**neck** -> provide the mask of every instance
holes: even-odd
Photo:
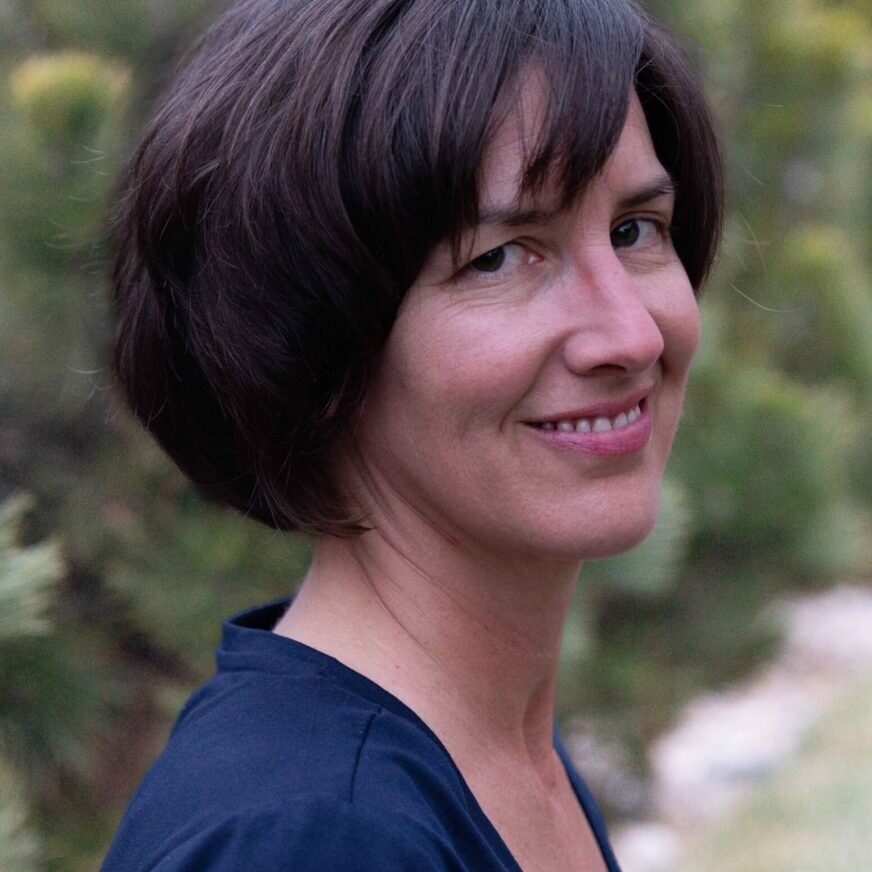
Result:
[[[562,632],[580,564],[488,555],[442,533],[417,515],[401,529],[385,520],[375,529],[352,541],[328,537],[316,540],[312,564],[292,605],[275,630],[326,652],[370,678],[406,703],[433,729],[453,755],[479,761],[483,769],[501,763],[532,768],[548,781],[554,777],[553,726],[555,689]]]

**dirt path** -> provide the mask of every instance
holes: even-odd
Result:
[[[840,585],[824,593],[799,597],[776,604],[772,616],[784,626],[784,643],[777,658],[738,686],[700,697],[684,708],[671,731],[660,738],[652,748],[654,813],[650,819],[612,829],[612,840],[624,872],[677,872],[689,838],[727,816],[760,782],[796,756],[810,730],[826,714],[840,694],[864,675],[872,674],[872,583]]]

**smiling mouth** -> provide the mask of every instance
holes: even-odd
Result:
[[[613,417],[598,416],[554,421],[530,422],[530,426],[540,430],[585,433],[601,433],[621,430],[630,426],[642,416],[644,406],[646,401],[643,399],[626,412],[622,412]]]
[[[648,443],[653,431],[653,422],[647,396],[611,418],[603,415],[525,423],[533,435],[554,450],[598,456],[602,458],[614,458],[633,455],[638,456]]]

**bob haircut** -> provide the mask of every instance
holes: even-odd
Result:
[[[121,175],[117,206],[110,219],[115,256],[112,285],[117,327],[112,365],[132,410],[180,468],[207,494],[274,528],[350,536],[366,530],[335,477],[334,450],[342,434],[351,432],[370,377],[406,293],[435,244],[449,239],[457,258],[460,235],[477,223],[479,170],[490,138],[516,99],[523,74],[533,66],[545,74],[546,120],[525,164],[522,193],[529,195],[555,179],[565,207],[582,194],[617,144],[634,86],[642,102],[658,157],[677,184],[672,241],[694,288],[699,291],[713,261],[722,223],[722,174],[719,150],[705,97],[674,41],[629,0],[241,0],[225,11],[192,47]]]

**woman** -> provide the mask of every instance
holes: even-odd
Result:
[[[129,163],[116,222],[116,371],[134,411],[181,468],[207,493],[276,528],[311,533],[314,560],[295,598],[251,610],[225,622],[217,675],[186,703],[165,749],[132,799],[103,870],[618,870],[593,798],[566,756],[554,726],[554,692],[562,628],[582,563],[633,547],[654,527],[661,481],[699,334],[697,295],[713,259],[721,217],[720,162],[705,99],[672,42],[633,5],[620,0],[250,0],[235,5],[208,31],[173,84]]]

